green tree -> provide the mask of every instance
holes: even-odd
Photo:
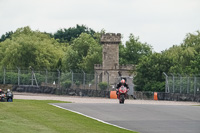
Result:
[[[59,59],[63,57],[64,51],[63,53],[64,47],[63,49],[56,40],[52,38],[48,35],[40,32],[38,31],[33,31],[28,27],[23,27],[25,28],[20,28],[16,30],[17,31],[13,33],[11,39],[7,39],[3,42],[0,43],[0,60],[1,66],[5,66],[11,68],[16,68],[16,66],[20,67],[21,68],[27,68],[31,66],[36,69],[42,69],[46,68],[51,69],[55,69],[58,63]]]
[[[195,74],[199,73],[200,69],[200,65],[199,67],[200,61],[200,32],[198,31],[197,30],[197,34],[187,34],[186,37],[181,45],[175,45],[167,50],[166,50],[161,53],[154,53],[151,55],[147,56],[143,56],[139,61],[136,72],[137,74],[134,80],[134,82],[136,85],[136,90],[145,91],[164,91],[165,80],[164,77],[163,72],[167,73],[167,74],[171,73],[188,74]]]
[[[191,61],[194,61],[195,59],[196,52],[194,48],[195,47],[190,47],[184,48],[180,46],[173,46],[173,47],[163,53],[164,54],[170,58],[170,59],[174,61],[173,62],[172,66],[170,68],[169,72],[172,73],[193,73],[193,70],[191,68]]]
[[[79,70],[83,69],[86,72],[94,72],[94,64],[99,64],[101,63],[102,51],[101,45],[90,35],[85,33],[82,33],[79,37],[74,40],[67,50],[63,59],[63,69],[66,70],[74,70],[74,71],[78,69]]]
[[[12,31],[8,32],[7,32],[1,36],[0,41],[1,42],[5,41],[7,38],[11,38],[11,37],[13,33]]]
[[[194,34],[188,33],[186,36],[186,37],[181,45],[183,47],[195,47],[199,49],[196,51],[200,52],[200,48],[199,50],[200,46],[200,31],[196,31],[196,35],[194,32]]]
[[[125,43],[125,46],[121,44],[119,46],[119,63],[122,64],[138,64],[139,62],[139,60],[142,56],[149,55],[152,53],[152,47],[146,43],[142,43],[139,41],[139,37],[135,37],[134,35],[130,34],[129,39],[130,40]]]
[[[95,31],[90,28],[87,27],[83,25],[76,25],[76,27],[71,27],[67,29],[63,28],[65,29],[61,29],[57,31],[54,35],[54,38],[59,40],[59,42],[69,42],[69,43],[76,38],[78,38],[80,34],[85,33],[92,35],[96,34],[95,33]]]
[[[165,80],[164,77],[163,72],[164,72],[168,73],[169,69],[172,64],[172,60],[171,60],[166,56],[160,53],[154,53],[148,56],[144,56],[141,58],[139,63],[136,68],[137,74],[135,78],[134,79],[134,83],[136,86],[136,90],[139,91],[164,91]]]
[[[183,48],[184,49],[188,49],[187,52],[187,56],[188,56],[190,57],[186,59],[189,60],[190,58],[189,64],[191,65],[189,66],[188,66],[186,71],[188,71],[185,73],[191,73],[196,74],[200,72],[200,64],[199,66],[200,62],[200,31],[195,32],[197,33],[192,34],[190,33],[186,35],[186,37],[181,45]]]

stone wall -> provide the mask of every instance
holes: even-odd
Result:
[[[195,95],[194,97],[194,94],[187,94],[173,93],[167,93],[162,92],[158,93],[158,100],[163,100],[178,101],[193,101],[200,102],[200,95]]]
[[[133,98],[144,100],[153,100],[154,96],[153,92],[146,92],[134,91],[133,96]]]
[[[33,86],[28,86],[22,85],[24,86],[13,86],[12,90],[14,91],[21,92],[39,93],[52,94],[63,95],[78,96],[97,97],[105,97],[109,98],[110,96],[110,91],[93,90],[89,89],[58,89],[51,87],[47,87],[43,86],[39,87]],[[191,101],[200,102],[200,95],[195,95],[195,96],[191,94],[187,94],[171,93],[158,92],[157,94],[158,100],[177,101]],[[141,92],[135,91],[133,94],[128,96],[129,99],[136,99],[149,100],[153,100],[154,98],[154,92]]]
[[[192,94],[185,94],[173,93],[157,92],[158,101],[159,100],[175,101],[191,101],[200,102],[200,95],[195,95],[195,96]],[[154,100],[154,92],[143,92],[135,91],[132,97],[135,97],[137,99],[150,100]]]
[[[2,89],[5,93],[7,90],[8,89],[12,90],[12,86],[14,85],[8,84],[0,84],[0,89]]]
[[[36,86],[31,86],[24,85],[20,86],[13,86],[13,91],[22,92],[38,93],[53,94],[62,95],[79,96],[96,97],[105,97],[109,98],[110,94],[110,92],[108,91],[95,90],[87,89],[59,89],[51,87],[43,86],[38,87]]]

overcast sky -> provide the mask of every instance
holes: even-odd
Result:
[[[47,32],[54,33],[58,30],[64,28],[75,27],[77,24],[82,25],[82,24],[96,31],[100,31],[103,29],[110,33],[121,33],[123,36],[122,42],[128,41],[128,37],[131,33],[134,35],[139,37],[141,42],[145,42],[149,44],[153,47],[154,51],[159,52],[169,48],[174,45],[179,45],[185,37],[187,33],[195,33],[195,31],[200,30],[200,0],[0,0],[0,36],[9,31],[14,31],[18,28],[30,26],[32,30],[46,31]]]

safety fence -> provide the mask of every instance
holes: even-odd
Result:
[[[74,71],[66,72],[62,72],[59,70],[53,71],[49,71],[45,69],[41,71],[31,70],[33,69],[23,70],[18,68],[15,70],[5,69],[5,68],[1,71],[0,72],[0,84],[4,84],[21,85],[41,86],[47,86],[57,88],[68,88],[93,89],[99,89],[98,84],[102,81],[100,81],[94,76],[98,77],[98,75],[92,74],[88,74],[83,71],[79,72],[72,72]]]
[[[172,93],[189,94],[193,94],[194,96],[198,94],[200,94],[200,75],[189,75],[173,74],[168,74],[164,73],[165,77],[165,92],[168,93]]]

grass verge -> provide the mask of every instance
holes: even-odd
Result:
[[[39,133],[93,133],[135,133],[130,131],[122,129],[109,125],[105,124],[89,118],[74,113],[69,111],[54,107],[54,106],[47,104],[50,103],[65,103],[60,101],[44,100],[16,100],[13,102],[0,102],[0,131],[4,132],[19,133]]]

